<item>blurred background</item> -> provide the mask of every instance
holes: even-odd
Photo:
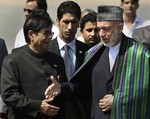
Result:
[[[9,54],[14,47],[14,43],[17,32],[22,28],[25,19],[23,9],[25,5],[26,0],[0,0],[0,37],[4,39],[5,39],[6,44],[8,49]],[[97,6],[100,5],[120,5],[121,0],[73,0],[76,2],[80,5],[82,11],[83,9],[89,8],[94,10],[97,11]],[[139,0],[140,7],[139,8],[137,12],[138,15],[143,18],[146,19],[150,20],[150,0]],[[57,8],[61,2],[66,1],[64,0],[47,0],[48,6],[48,12],[50,15],[53,21],[55,22],[56,18],[56,14]],[[77,38],[79,35],[79,31],[77,34]]]

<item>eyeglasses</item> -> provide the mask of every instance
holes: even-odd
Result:
[[[48,37],[52,38],[54,34],[54,32],[50,31],[42,31],[37,34],[42,34],[40,35],[47,37],[45,38],[50,38]]]
[[[34,10],[23,8],[25,9],[23,9],[25,13],[27,11],[29,13],[30,13]]]

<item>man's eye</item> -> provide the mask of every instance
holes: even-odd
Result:
[[[88,29],[85,31],[92,32],[92,29]]]
[[[64,21],[65,24],[69,24],[69,21]]]

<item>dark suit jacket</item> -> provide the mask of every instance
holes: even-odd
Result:
[[[145,27],[139,28],[133,31],[133,35],[132,36],[135,40],[141,43],[145,46],[150,50],[150,25]]]
[[[76,40],[76,70],[81,66],[84,60],[84,55],[86,51],[91,47],[87,45],[86,44],[81,42],[81,41]],[[50,51],[57,54],[57,55],[61,56],[58,45],[57,38],[56,38],[50,42],[49,51]]]
[[[50,78],[49,80],[50,75],[54,75],[55,79],[57,75],[61,75],[64,76],[61,78],[65,77],[65,74],[63,62],[63,58],[59,57],[55,54],[51,52],[46,52],[42,54],[44,55],[40,55],[34,52],[27,46],[23,46],[15,50],[9,55],[4,59],[4,61],[2,69],[1,83],[2,83],[1,87],[2,97],[4,101],[8,106],[8,119],[63,119],[63,117],[61,114],[61,109],[58,115],[53,117],[47,116],[41,113],[40,114],[40,109],[41,103],[45,98],[44,93],[46,89],[51,83]],[[63,102],[64,101],[56,99],[50,104],[55,105],[60,107],[60,109]],[[61,82],[65,81],[65,79],[61,79]]]
[[[88,100],[82,97],[84,96],[81,96],[79,100],[79,97],[76,98],[69,96],[70,97],[66,96],[63,95],[61,98],[65,99],[65,102],[63,110],[64,110],[65,118],[66,119],[88,119],[89,117],[90,107],[88,106],[87,105],[86,101]],[[75,66],[76,70],[81,66],[84,61],[84,55],[86,51],[91,47],[77,40],[76,41],[76,62]],[[58,45],[57,39],[56,38],[50,42],[49,51],[50,51],[60,56],[61,56]]]

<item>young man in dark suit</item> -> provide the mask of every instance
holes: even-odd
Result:
[[[76,33],[79,26],[80,17],[81,15],[81,11],[80,6],[76,3],[72,1],[66,1],[62,3],[61,3],[58,8],[57,11],[57,17],[56,22],[59,29],[59,34],[57,38],[52,40],[50,43],[49,51],[53,52],[64,58],[64,60],[66,71],[66,73],[68,77],[68,81],[70,81],[70,79],[78,68],[80,67],[84,60],[84,56],[85,52],[89,49],[89,46],[79,41],[75,38]],[[86,118],[84,114],[85,113],[83,108],[85,107],[81,104],[85,102],[86,101],[82,101],[79,99],[75,99],[70,97],[70,99],[66,100],[65,107],[66,107],[65,110],[66,119],[84,119]],[[67,45],[68,47],[69,45],[69,58],[71,59],[71,63],[73,64],[68,64],[72,67],[69,70],[65,62],[67,59],[65,59],[64,57],[65,53],[65,48],[63,47]],[[70,75],[67,73],[71,71]]]

